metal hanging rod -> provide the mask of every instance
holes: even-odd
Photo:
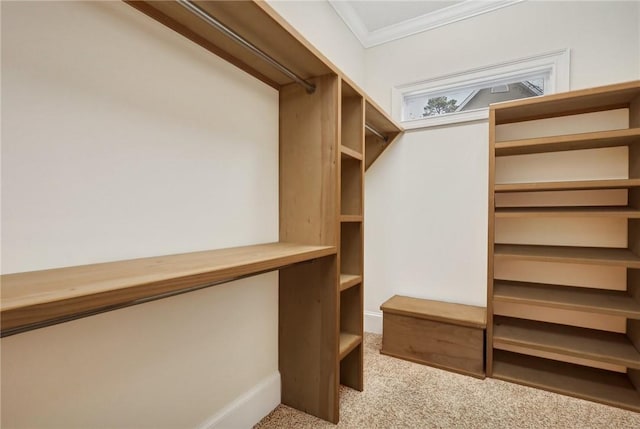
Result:
[[[375,135],[380,138],[386,142],[388,141],[388,137],[384,135],[378,131],[370,125],[366,123],[365,124],[365,128]]]
[[[305,88],[309,94],[315,92],[316,86],[308,82],[286,67],[281,64],[247,40],[242,37],[235,32],[189,0],[176,0],[179,4],[207,23],[215,28],[238,44],[244,47],[256,55]]]

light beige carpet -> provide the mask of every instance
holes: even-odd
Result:
[[[489,378],[481,380],[393,358],[379,354],[381,343],[381,335],[365,334],[365,389],[362,393],[341,386],[340,413],[340,422],[337,426],[288,407],[281,405],[256,425],[254,429],[283,428],[344,428],[363,429],[386,428],[503,428],[507,429],[526,428],[544,429],[548,428],[575,429],[600,428],[640,429],[640,414]]]

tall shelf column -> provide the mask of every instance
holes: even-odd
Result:
[[[360,391],[363,390],[363,251],[363,209],[364,175],[363,153],[364,149],[364,98],[343,79],[341,83],[340,136],[340,209],[339,224],[340,238],[338,252],[340,281],[339,285],[340,321],[340,383]]]
[[[312,95],[296,84],[284,85],[280,91],[280,241],[320,243],[337,247],[339,232],[336,221],[339,212],[338,183],[339,102],[340,80],[334,74],[311,79],[317,88]],[[307,264],[300,264],[279,270],[279,367],[282,379],[282,403],[335,423],[339,421],[339,398],[338,347],[339,333],[338,270],[338,259],[333,255]]]

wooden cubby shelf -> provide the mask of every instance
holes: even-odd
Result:
[[[640,411],[640,395],[626,375],[616,372],[576,365],[504,351],[496,351],[494,355],[493,377],[499,379],[526,385],[580,398],[615,406],[635,411]]]
[[[219,283],[274,270],[293,264],[335,254],[337,249],[333,246],[315,246],[280,242],[224,249],[154,257],[6,275],[2,275],[2,300],[0,305],[3,335],[9,331],[51,321],[61,317],[71,318],[87,313],[157,296],[185,291],[195,287]]]
[[[362,282],[362,276],[360,275],[344,274],[340,274],[340,291],[343,291],[359,284]]]
[[[640,218],[640,210],[634,207],[624,206],[610,206],[590,207],[587,206],[583,207],[501,207],[495,209],[495,218],[524,218],[528,217],[532,218],[549,217],[569,217],[573,218],[584,217],[596,217],[637,219]]]
[[[640,143],[640,129],[636,128],[626,129],[575,134],[519,140],[495,142],[495,156],[506,156],[550,152],[574,150],[600,148],[622,146],[628,146],[632,144]]]
[[[339,359],[342,360],[362,342],[362,336],[345,332],[341,332],[339,339]]]
[[[591,329],[504,317],[497,317],[494,321],[493,347],[499,349],[505,346],[518,346],[520,350],[528,349],[602,362],[631,368],[640,369],[640,354],[625,334],[603,331],[595,331]]]
[[[496,193],[505,192],[526,192],[549,191],[584,190],[615,189],[619,189],[635,187],[640,187],[640,179],[609,179],[607,180],[593,180],[571,181],[549,182],[519,183],[495,184],[494,190]]]
[[[558,262],[584,264],[611,265],[632,268],[640,268],[640,258],[628,249],[591,247],[550,246],[528,245],[496,244],[494,250],[494,254],[496,258],[500,258],[523,259],[535,261]]]
[[[343,159],[347,159],[351,158],[356,160],[361,161],[363,158],[362,154],[357,152],[354,150],[350,148],[345,146],[341,146],[340,149],[341,155]]]
[[[339,163],[340,167],[340,179],[339,254],[339,311],[340,341],[339,350],[340,366],[339,371],[340,383],[357,390],[363,390],[363,349],[362,345],[363,331],[363,226],[364,164],[365,144],[365,99],[344,79],[341,83],[341,139]]]
[[[490,105],[489,117],[489,200],[487,301],[488,311],[486,363],[489,376],[640,412],[640,219],[640,81],[630,82]]]
[[[340,218],[340,222],[362,222],[363,220],[363,216],[361,215],[341,215]]]
[[[625,291],[616,291],[599,289],[537,284],[531,283],[502,281],[494,281],[493,302],[513,303],[531,305],[542,307],[588,312],[596,314],[605,314],[626,317],[633,319],[640,319],[640,303]]]

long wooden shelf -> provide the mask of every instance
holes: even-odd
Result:
[[[522,348],[593,360],[627,367],[636,369],[640,369],[640,354],[625,334],[616,333],[528,320],[503,317],[496,317],[494,322],[493,341],[494,348],[500,349],[504,346],[517,346]]]
[[[498,193],[503,192],[524,192],[547,191],[570,190],[587,190],[610,189],[618,189],[636,187],[640,187],[640,179],[609,179],[605,180],[591,180],[571,181],[549,182],[519,183],[495,184],[494,190]]]
[[[632,268],[640,268],[640,258],[628,249],[584,247],[554,246],[522,245],[502,244],[495,244],[494,251],[495,258],[499,258],[522,259],[535,261],[573,263],[621,266]]]
[[[495,218],[515,218],[538,217],[611,217],[631,219],[635,219],[640,218],[640,209],[624,206],[602,206],[598,207],[592,206],[586,206],[582,207],[503,207],[495,209]]]
[[[640,304],[625,292],[598,289],[571,287],[518,282],[512,282],[496,280],[493,286],[493,302],[503,302],[532,305],[546,307],[626,317],[633,319],[640,319]]]
[[[340,274],[340,291],[343,291],[357,285],[358,284],[362,282],[362,276],[358,275],[346,274]]]
[[[640,411],[640,395],[626,375],[614,372],[591,368],[501,351],[496,351],[494,355],[493,377],[499,379],[594,401],[635,411]]]
[[[495,144],[495,156],[506,156],[539,153],[599,148],[622,146],[627,146],[631,144],[640,143],[640,129],[637,128],[585,133],[557,136],[527,139],[497,142]]]
[[[61,318],[75,316],[166,294],[172,294],[278,269],[286,266],[337,253],[334,246],[315,246],[280,242],[224,249],[154,257],[55,269],[5,275],[1,276],[2,285],[0,311],[3,335],[18,328],[25,328]]]
[[[350,334],[352,333],[341,332],[339,338],[339,359],[341,360],[349,354],[353,350],[362,342],[362,338],[360,335]]]
[[[495,112],[495,125],[524,121],[608,110],[619,108],[628,108],[632,101],[640,95],[640,81],[633,81],[624,83],[549,95],[493,104],[489,107]]]

